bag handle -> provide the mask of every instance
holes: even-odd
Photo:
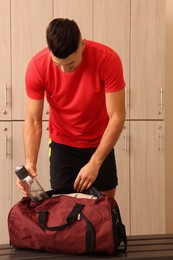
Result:
[[[58,194],[63,194],[76,193],[76,190],[72,189],[74,188],[70,188],[64,187],[66,188],[62,188],[50,190],[46,192],[49,197],[53,197],[51,196]],[[92,186],[92,187],[87,190],[84,190],[82,193],[95,196],[95,197],[99,198],[105,196],[99,192],[96,188]]]
[[[51,231],[56,231],[64,229],[68,226],[70,225],[77,220],[78,215],[82,210],[84,206],[83,204],[75,204],[75,205],[70,213],[66,219],[66,223],[60,226],[54,226],[50,227],[45,223],[47,223],[48,211],[39,212],[39,216],[38,218],[39,224],[43,230],[44,229]]]

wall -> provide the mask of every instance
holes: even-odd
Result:
[[[170,198],[173,198],[173,155],[172,157],[173,151],[173,1],[171,0],[167,0],[166,3],[166,74],[166,78],[165,105],[165,154],[166,162],[165,160],[166,169],[165,167],[166,172],[165,176],[166,190],[166,213],[167,211],[166,218],[166,233],[173,233],[173,206],[170,204],[171,200]]]

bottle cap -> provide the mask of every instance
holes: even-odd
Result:
[[[16,167],[15,172],[15,173],[20,180],[23,180],[24,179],[29,175],[27,169],[23,166],[18,166],[20,167]]]

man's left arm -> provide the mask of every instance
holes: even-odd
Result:
[[[107,126],[105,130],[99,145],[95,152],[92,156],[90,160],[79,172],[74,184],[74,189],[78,192],[80,192],[84,190],[89,188],[95,180],[97,178],[99,170],[103,162],[107,156],[113,148],[117,141],[123,128],[125,119],[125,91],[124,89],[116,92],[106,93],[105,95],[107,112],[109,117],[109,121]]]

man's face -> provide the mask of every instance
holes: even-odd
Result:
[[[77,51],[71,54],[66,58],[64,59],[60,59],[56,57],[51,53],[53,63],[63,72],[65,73],[69,73],[72,72],[78,67],[82,60],[82,55],[85,44],[85,42],[86,41],[82,40],[81,41],[77,50]]]

